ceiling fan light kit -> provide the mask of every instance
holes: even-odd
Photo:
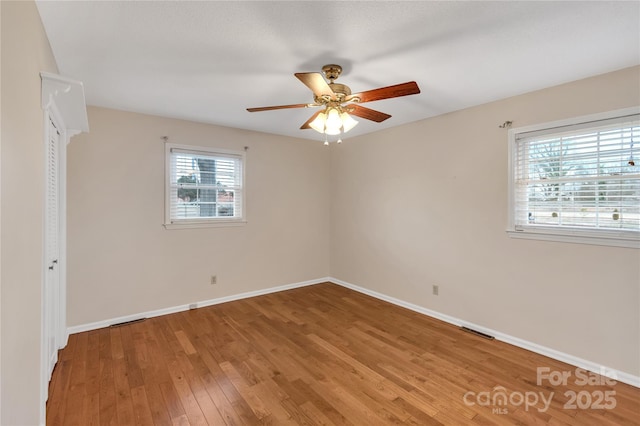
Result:
[[[304,129],[312,129],[325,135],[325,145],[328,145],[327,135],[335,136],[347,132],[355,127],[359,123],[351,115],[377,122],[381,122],[391,117],[390,115],[364,107],[358,104],[374,101],[416,94],[421,92],[416,82],[409,82],[353,94],[348,86],[335,82],[342,72],[342,66],[334,64],[329,64],[322,67],[324,77],[319,73],[298,73],[294,74],[301,82],[311,89],[314,95],[314,102],[307,104],[299,104],[275,106],[252,108],[246,108],[250,112],[254,112],[281,109],[312,107],[324,107],[312,116],[299,128]],[[338,143],[343,142],[339,138]]]
[[[345,133],[354,128],[358,123],[358,121],[354,119],[346,112],[339,107],[328,106],[325,110],[319,113],[314,120],[309,123],[309,127],[320,133],[330,135],[338,135],[341,133]]]

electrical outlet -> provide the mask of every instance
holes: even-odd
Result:
[[[432,291],[433,295],[436,295],[436,297],[439,293],[439,286],[437,285],[433,285],[432,287]]]
[[[210,278],[210,284],[212,285],[216,285],[217,283],[217,275],[212,275]]]

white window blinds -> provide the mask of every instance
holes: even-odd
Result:
[[[513,150],[513,218],[515,231],[539,228],[562,228],[575,231],[582,230],[607,233],[628,238],[640,238],[640,115],[634,114],[621,117],[516,134]]]
[[[243,154],[224,152],[202,148],[194,149],[176,146],[168,146],[168,163],[167,208],[168,224],[185,223],[232,221],[243,220]]]

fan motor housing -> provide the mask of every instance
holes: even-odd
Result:
[[[345,97],[351,95],[351,89],[347,86],[343,84],[337,83],[330,83],[329,86],[333,92],[339,95],[343,95]]]

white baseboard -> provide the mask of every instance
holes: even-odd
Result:
[[[333,277],[330,277],[326,280],[350,289],[370,296],[446,322],[458,326],[464,326],[495,337],[496,339],[510,344],[589,371],[609,377],[617,381],[628,384],[635,387],[640,387],[640,377],[593,362],[518,338],[475,324],[444,314],[371,290],[355,285]]]
[[[443,321],[458,326],[464,326],[494,336],[496,339],[510,344],[589,371],[604,375],[618,381],[640,388],[640,377],[614,369],[606,367],[596,363],[512,336],[432,310],[365,288],[344,281],[333,277],[325,277],[317,279],[285,285],[213,299],[135,314],[70,327],[66,330],[68,335],[107,327],[112,325],[144,318],[149,318],[189,310],[191,306],[204,307],[263,295],[326,282],[330,282],[390,303]]]
[[[67,335],[108,327],[115,324],[132,321],[180,312],[189,310],[194,304],[196,308],[215,305],[232,301],[254,297],[297,288],[331,281],[329,277],[316,279],[254,291],[212,299],[150,311],[123,316],[104,320],[90,323],[73,326],[67,328]]]

